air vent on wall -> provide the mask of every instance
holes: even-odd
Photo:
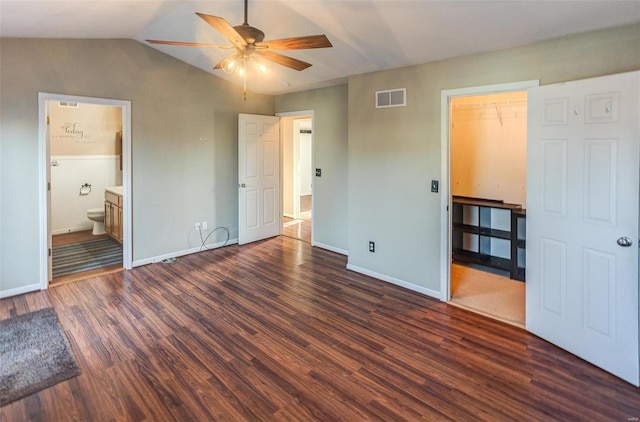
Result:
[[[406,106],[406,87],[401,89],[397,89],[381,91],[376,91],[376,108],[384,108],[393,107]]]
[[[63,101],[59,101],[59,105],[60,107],[73,108],[78,108],[78,103],[76,102]]]

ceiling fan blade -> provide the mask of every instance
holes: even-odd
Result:
[[[301,71],[311,66],[311,64],[300,60],[296,59],[277,53],[272,52],[265,50],[258,50],[258,54],[265,59],[295,70]]]
[[[218,17],[196,12],[196,14],[211,26],[218,31],[227,38],[234,46],[239,47],[246,46],[247,42],[243,38],[224,18]]]
[[[171,41],[155,40],[147,39],[146,41],[150,43],[157,44],[169,45],[186,46],[204,47],[219,48],[226,49],[233,48],[233,46],[227,45],[211,44],[203,43],[187,42]]]
[[[257,48],[265,46],[274,50],[287,50],[304,49],[321,48],[332,47],[331,43],[325,35],[316,35],[312,36],[297,37],[275,40],[273,40],[256,43]]]

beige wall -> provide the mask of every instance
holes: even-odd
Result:
[[[276,112],[290,112],[306,110],[314,110],[313,154],[314,168],[322,169],[322,178],[314,177],[314,242],[346,253],[347,247],[347,144],[348,137],[347,92],[346,85],[332,87],[285,95],[276,97]]]
[[[527,115],[526,90],[521,92],[453,98],[451,108],[450,153],[451,195],[501,200],[507,203],[526,205],[526,161]]]
[[[192,223],[207,219],[210,227],[227,225],[237,237],[237,113],[271,114],[289,111],[314,110],[314,166],[323,169],[322,178],[315,178],[315,241],[349,253],[349,265],[391,279],[399,280],[428,293],[439,294],[441,227],[440,195],[429,192],[430,180],[441,178],[440,101],[441,90],[535,79],[547,84],[640,69],[640,24],[572,36],[522,47],[352,77],[348,84],[275,97],[251,95],[243,102],[241,89],[132,40],[42,40],[0,39],[0,291],[13,290],[39,282],[38,253],[38,151],[37,92],[46,92],[132,100],[133,220],[134,261],[198,245]],[[374,91],[407,87],[407,107],[374,109]],[[367,240],[376,240],[376,253],[367,252]]]
[[[440,179],[441,165],[440,103],[442,90],[539,79],[542,85],[640,69],[640,24],[571,36],[527,46],[369,74],[352,76],[349,80],[348,219],[348,237],[349,265],[375,274],[406,283],[429,294],[440,295],[441,194],[430,193],[430,179]],[[375,109],[374,92],[391,88],[407,88],[407,107]],[[376,242],[376,253],[370,253],[367,249],[369,239]]]
[[[293,216],[294,209],[293,192],[293,124],[294,118],[289,117],[280,119],[281,124],[280,129],[282,143],[282,179],[283,215],[289,216]]]
[[[274,97],[249,93],[247,101],[243,101],[242,88],[179,61],[133,40],[98,40],[4,39],[0,40],[0,239],[0,293],[13,292],[39,283],[39,199],[38,92],[130,100],[132,105],[132,164],[133,260],[137,261],[198,247],[201,241],[193,228],[194,222],[207,220],[210,228],[225,226],[230,229],[232,239],[237,236],[237,113],[274,114]],[[223,240],[223,230],[218,230],[214,240]]]
[[[118,155],[117,135],[122,129],[122,113],[121,108],[87,103],[78,104],[77,107],[63,107],[56,101],[50,101],[49,111],[51,120],[50,129],[50,155],[68,156],[91,155]]]

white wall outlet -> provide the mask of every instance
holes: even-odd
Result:
[[[200,224],[201,223],[197,222],[195,224],[195,230],[198,231],[200,230]]]
[[[203,223],[202,221],[202,228],[203,230],[207,230],[208,225],[207,222],[208,221],[204,221]]]

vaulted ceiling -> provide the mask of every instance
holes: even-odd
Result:
[[[518,46],[560,36],[631,23],[640,22],[640,1],[554,1],[508,0],[504,1],[358,0],[249,0],[248,23],[264,31],[268,40],[326,33],[333,48],[289,51],[282,53],[313,64],[309,69],[297,71],[270,63],[266,75],[249,76],[248,90],[268,94],[280,94],[336,84],[351,75],[430,62],[460,56]],[[225,38],[194,13],[198,12],[222,17],[234,26],[243,23],[243,0],[97,0],[0,0],[0,36],[38,38],[131,38],[217,76],[241,83],[238,79],[212,68],[230,51],[220,49],[148,44],[145,39],[154,39],[221,44],[229,44]]]

